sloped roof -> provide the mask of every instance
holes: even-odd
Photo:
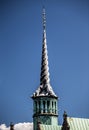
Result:
[[[61,130],[61,126],[55,125],[46,125],[40,124],[40,130]]]
[[[81,118],[77,118],[67,117],[67,120],[69,124],[70,128],[70,130],[89,130],[89,119]]]
[[[70,130],[89,130],[89,119],[83,118],[77,118],[71,117],[67,117],[67,120],[69,124],[70,128]],[[46,125],[40,124],[40,130],[61,130],[61,127],[63,126],[59,125]]]

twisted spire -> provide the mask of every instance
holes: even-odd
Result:
[[[41,66],[40,81],[40,85],[36,91],[33,95],[33,97],[40,96],[51,96],[49,95],[56,97],[57,97],[54,92],[50,84],[49,70],[48,61],[48,56],[47,47],[46,32],[46,18],[45,9],[43,8],[42,18],[43,22],[43,39],[42,43],[43,41],[42,49],[42,53]]]
[[[43,20],[43,40],[42,51],[42,55],[41,68],[40,81],[41,86],[43,84],[44,85],[45,84],[49,84],[50,80],[49,75],[49,71],[48,60],[48,56],[47,52],[48,54],[47,50],[47,46],[46,33],[46,17],[45,10],[43,7],[43,12],[42,16]]]

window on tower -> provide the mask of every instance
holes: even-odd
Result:
[[[35,101],[35,111],[37,114],[37,101]]]
[[[47,101],[47,111],[49,114],[50,110],[50,101]]]
[[[39,100],[39,113],[41,113],[41,102]]]
[[[45,113],[45,101],[43,101],[43,113]]]
[[[52,113],[54,113],[53,106],[53,100],[52,103]]]
[[[56,113],[56,101],[55,103],[55,115]]]

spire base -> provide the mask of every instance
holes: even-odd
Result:
[[[42,97],[46,96],[50,97],[50,96],[58,98],[57,97],[55,93],[54,93],[50,84],[43,84],[45,85],[40,85],[36,91],[33,95],[33,97],[37,97],[42,96]]]

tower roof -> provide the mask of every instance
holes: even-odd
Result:
[[[42,53],[41,66],[40,81],[40,85],[36,91],[33,95],[33,97],[38,96],[52,96],[57,97],[52,88],[50,84],[50,79],[49,74],[50,76],[49,72],[48,57],[47,45],[46,32],[46,17],[45,8],[43,8],[42,18],[43,20],[43,37],[42,44],[43,42],[42,49]]]

